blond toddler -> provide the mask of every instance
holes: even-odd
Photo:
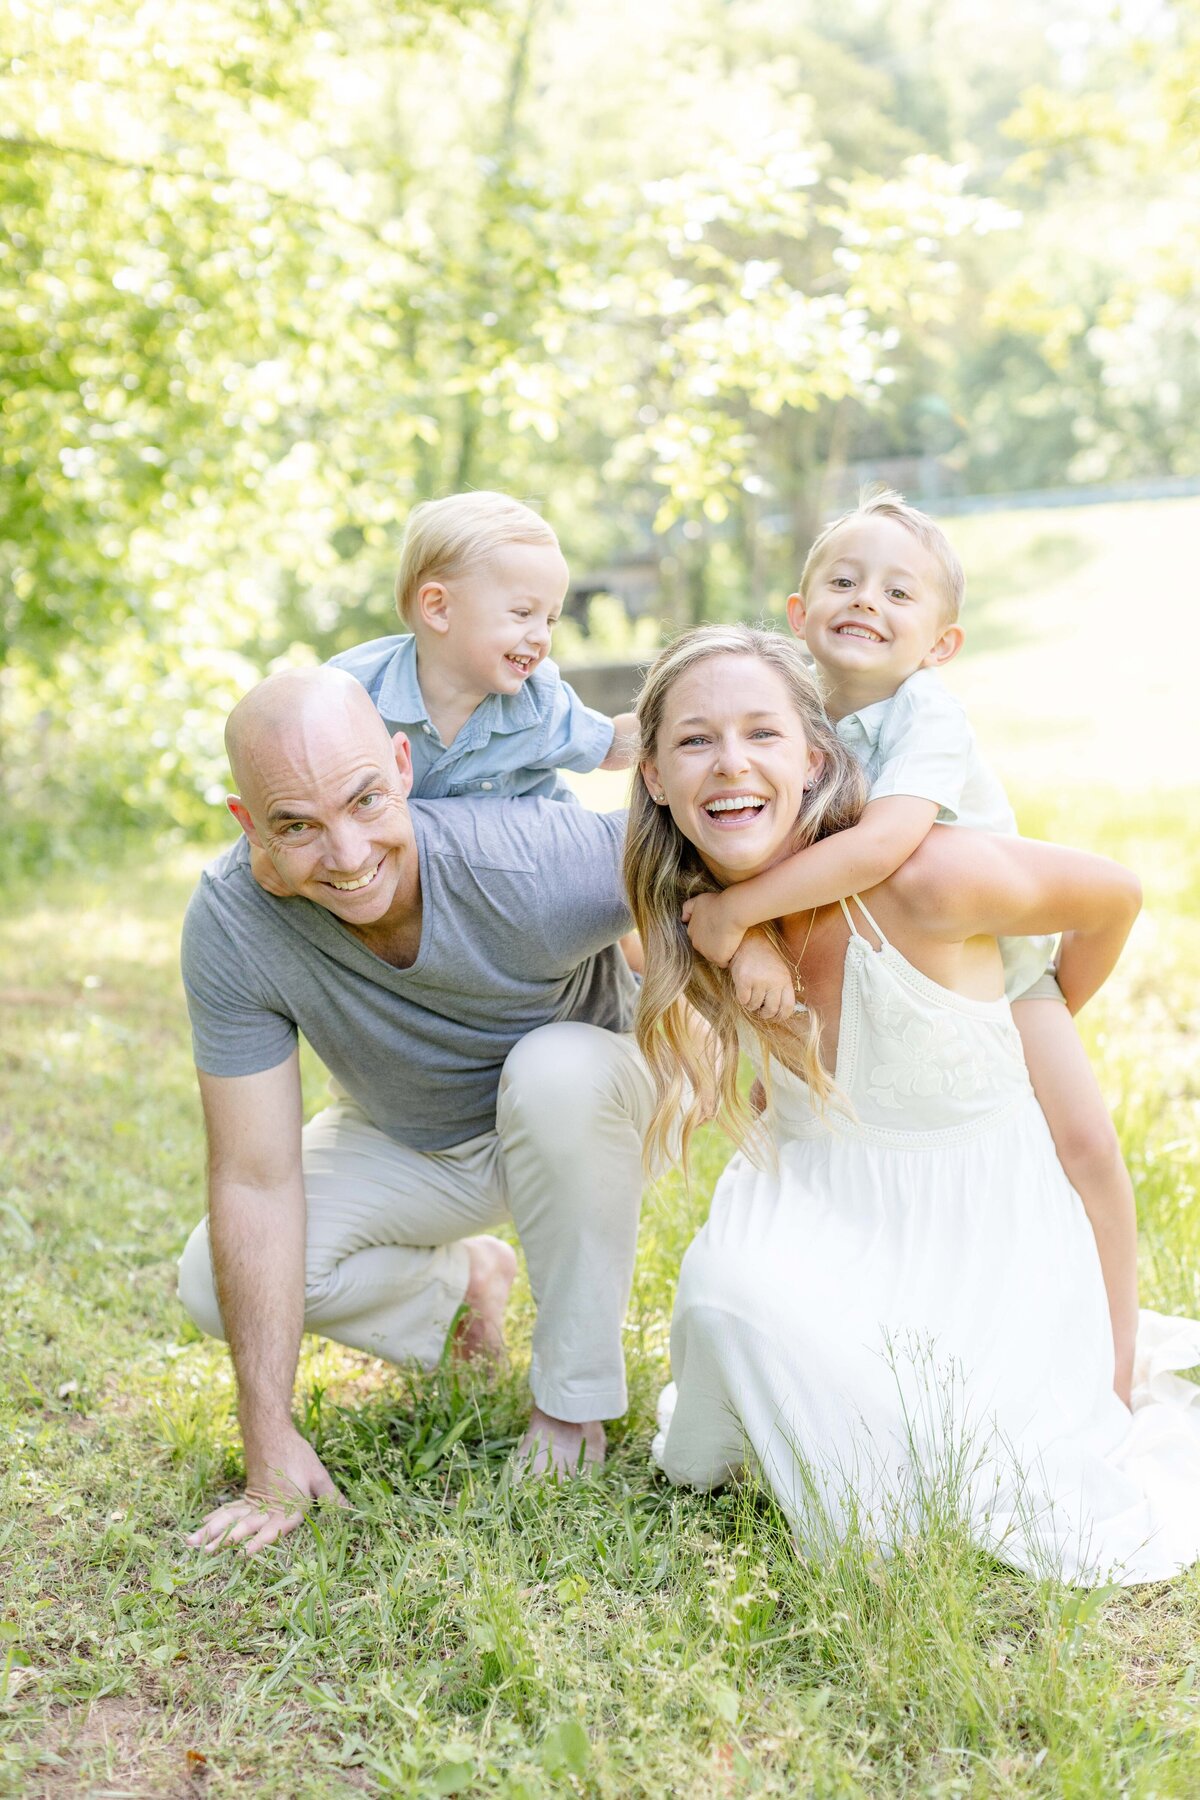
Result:
[[[1007,834],[1017,830],[1003,787],[982,759],[963,707],[945,690],[936,671],[958,653],[965,635],[957,619],[964,592],[963,568],[937,522],[886,490],[869,496],[817,536],[806,561],[798,591],[788,599],[788,621],[811,653],[822,680],[829,719],[866,767],[871,797],[859,822],[750,879],[688,902],[684,914],[693,947],[715,965],[729,965],[750,928],[864,893],[894,873],[938,822]],[[1001,939],[1006,989],[1034,1088],[1066,1174],[1083,1202],[1096,1238],[1113,1323],[1116,1392],[1129,1403],[1137,1313],[1135,1206],[1115,1131],[1071,1017],[1095,986],[1064,994],[1053,974],[1051,939]],[[749,768],[738,804],[751,811],[761,803]]]
[[[404,731],[412,750],[414,798],[535,795],[568,798],[557,770],[627,769],[633,761],[635,720],[630,712],[610,719],[583,704],[549,658],[551,637],[566,595],[569,573],[553,530],[534,510],[509,496],[484,490],[419,504],[409,516],[395,586],[396,608],[405,631],[358,645],[331,660],[363,683],[391,732]]]

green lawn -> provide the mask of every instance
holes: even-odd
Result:
[[[799,1564],[767,1504],[747,1493],[702,1499],[661,1486],[646,1458],[679,1257],[726,1151],[705,1145],[692,1194],[672,1181],[648,1196],[629,1332],[632,1402],[602,1480],[564,1495],[512,1488],[505,1460],[521,1422],[528,1294],[513,1309],[511,1377],[399,1375],[371,1360],[308,1340],[296,1400],[307,1426],[351,1503],[252,1563],[187,1552],[181,1534],[240,1474],[227,1357],[195,1335],[173,1299],[173,1262],[203,1204],[199,1122],[174,952],[198,853],[125,855],[110,868],[9,891],[0,907],[0,1794],[37,1795],[1180,1796],[1200,1794],[1200,1574],[1168,1587],[1085,1597],[1016,1578],[976,1553],[946,1519],[884,1568],[849,1549],[832,1568]],[[1027,830],[1105,849],[1138,866],[1148,907],[1122,969],[1084,1018],[1131,1159],[1143,1222],[1143,1281],[1147,1304],[1200,1313],[1196,1024],[1200,1012],[1200,840],[1193,795],[1146,784],[1025,782],[1016,794]],[[1157,726],[1163,699],[1144,679],[1125,712],[1139,741]],[[1037,658],[999,628],[974,659]],[[1112,733],[1101,710],[1078,730],[1074,743],[1102,745]],[[1086,528],[1087,514],[1057,515],[1063,535]],[[1065,654],[1047,623],[1041,655]]]

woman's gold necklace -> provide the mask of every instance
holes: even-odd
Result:
[[[809,1011],[805,998],[805,986],[800,966],[805,956],[815,923],[815,916],[818,909],[814,907],[811,912],[809,924],[801,951],[793,963],[794,988],[797,1002],[796,1012],[800,1013]]]

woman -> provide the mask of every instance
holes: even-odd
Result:
[[[864,790],[855,764],[828,725],[798,649],[786,640],[740,626],[689,632],[656,661],[640,700],[643,787],[634,794],[625,873],[647,960],[638,1031],[659,1091],[652,1155],[683,1110],[683,1146],[700,1119],[717,1114],[743,1142],[716,1189],[709,1219],[684,1258],[672,1327],[673,1388],[666,1391],[656,1455],[671,1480],[712,1488],[748,1462],[762,1472],[807,1549],[858,1528],[887,1550],[939,1506],[965,1513],[974,1537],[1014,1565],[1084,1583],[1163,1579],[1200,1556],[1200,1390],[1169,1373],[1200,1362],[1200,1324],[1142,1314],[1132,1416],[1113,1392],[1113,1342],[1095,1242],[1033,1096],[1004,994],[995,936],[1063,932],[1059,982],[1076,1010],[1110,972],[1138,909],[1137,883],[1113,863],[1058,847],[938,828],[906,866],[860,900],[782,921],[780,931],[804,1004],[794,1024],[764,1023],[739,1011],[726,974],[695,958],[679,916],[688,895],[745,878],[858,817]],[[754,1054],[767,1089],[763,1123],[752,1127],[735,1091],[739,1043]]]

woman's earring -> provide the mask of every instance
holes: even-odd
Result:
[[[656,804],[662,805],[666,803],[666,798],[665,793],[661,792],[653,796]]]

